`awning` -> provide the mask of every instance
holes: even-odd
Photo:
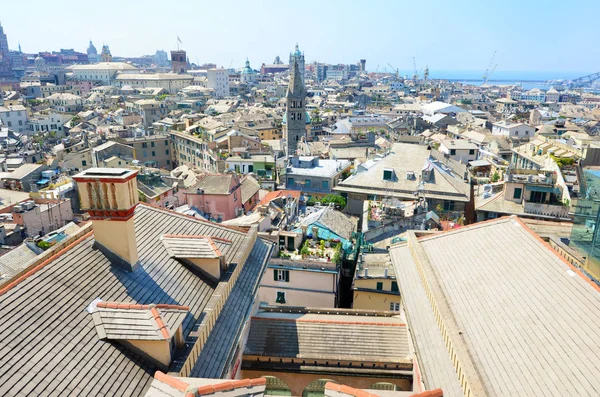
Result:
[[[487,160],[481,159],[482,160],[477,160],[471,161],[468,163],[470,166],[475,167],[488,166],[492,164]]]
[[[559,188],[551,187],[550,187],[530,185],[525,187],[527,191],[542,192],[559,194],[560,192]]]
[[[44,185],[50,182],[50,180],[48,179],[42,179],[38,181],[35,183],[38,185]]]

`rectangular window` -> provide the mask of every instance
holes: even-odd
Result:
[[[450,155],[455,155],[456,154],[456,150],[454,149],[450,149]]]
[[[145,151],[143,151],[143,157],[146,158],[147,156],[147,152]]]
[[[398,285],[396,281],[392,281],[391,288],[392,292],[399,292],[399,290]]]
[[[398,303],[390,302],[390,311],[400,311],[400,303]]]
[[[311,180],[309,179],[305,179],[305,187],[310,188],[311,186]]]
[[[170,160],[166,160],[166,164],[169,165],[170,165]]]
[[[474,155],[475,154],[475,150],[474,149],[470,149],[469,151],[469,155]]]
[[[376,290],[381,291],[383,290],[383,282],[377,282],[376,285]]]
[[[289,270],[275,269],[274,270],[274,281],[289,282]]]
[[[169,155],[169,150],[166,150],[165,153],[167,155]]]
[[[514,189],[513,198],[516,199],[521,199],[522,195],[522,188],[516,188]]]
[[[324,189],[328,189],[329,187],[329,182],[327,181],[322,181],[322,188]]]
[[[153,157],[156,156],[156,152],[154,151],[152,151],[152,155]]]
[[[151,142],[151,147],[155,147],[155,142]]]
[[[84,168],[87,164],[86,160],[82,160],[82,165]]]
[[[293,186],[295,183],[295,182],[294,178],[288,178],[288,184],[289,186]]]
[[[145,142],[142,143],[142,148],[147,148],[147,143]]]
[[[454,202],[452,201],[444,201],[444,210],[447,211],[453,211],[454,209]]]
[[[235,191],[233,194],[234,202],[237,201],[237,194]]]
[[[286,302],[285,296],[285,292],[279,291],[277,293],[276,303],[283,304],[287,303]]]

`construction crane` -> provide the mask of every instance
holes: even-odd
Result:
[[[379,64],[378,63],[375,73],[378,73],[379,68]]]
[[[394,68],[390,63],[388,63],[388,67],[389,65],[397,78],[399,76],[399,72],[398,68]]]
[[[483,80],[482,84],[486,84],[488,80],[491,76],[495,70],[498,64],[494,64],[495,57],[497,52],[497,50],[495,50],[490,61],[488,66],[485,71],[483,76]]]
[[[230,65],[229,63],[228,69],[231,69],[232,63],[233,65],[233,60],[231,60]]]
[[[416,83],[418,79],[418,72],[417,70],[415,58],[413,56],[413,64],[414,70],[413,81]]]

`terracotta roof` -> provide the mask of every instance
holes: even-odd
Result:
[[[286,197],[290,195],[296,199],[299,200],[301,195],[301,191],[287,190],[276,190],[278,191],[273,191],[266,194],[260,202],[261,205],[267,204],[271,202],[271,201],[280,197]]]
[[[195,387],[185,382],[180,379],[164,373],[160,371],[157,371],[154,376],[155,379],[166,384],[171,387],[185,394],[184,397],[194,397],[207,395],[244,388],[250,388],[258,386],[266,386],[266,379],[262,378],[235,380],[224,380],[223,382]]]
[[[379,397],[378,395],[367,392],[363,390],[354,388],[344,385],[342,385],[330,382],[325,383],[325,389],[333,390],[342,393],[357,397]]]
[[[431,390],[418,393],[412,395],[409,397],[443,397],[443,390],[438,388],[438,389]]]

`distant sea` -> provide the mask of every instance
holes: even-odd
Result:
[[[547,83],[550,81],[570,80],[593,73],[594,72],[563,72],[541,71],[495,71],[492,75],[487,84],[506,85],[513,85],[517,84],[526,89],[538,88],[547,89],[552,85]],[[465,83],[465,84],[482,85],[484,71],[467,71],[445,70],[430,70],[430,79],[440,79]],[[415,72],[406,70],[404,71],[399,71],[400,75],[410,77]],[[419,70],[419,75],[422,79],[423,70]]]

